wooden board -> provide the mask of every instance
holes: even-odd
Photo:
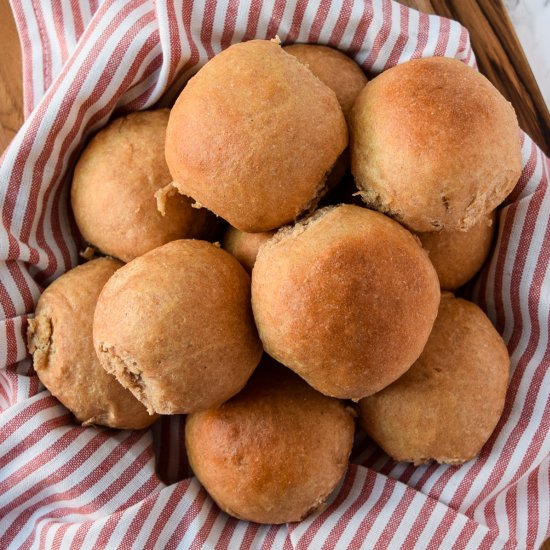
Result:
[[[428,13],[436,13],[459,21],[469,30],[472,44],[477,58],[479,68],[511,102],[515,107],[521,127],[550,155],[550,116],[539,89],[509,19],[505,8],[500,0],[401,0],[402,3]],[[0,154],[4,151],[23,121],[22,72],[20,47],[14,22],[8,0],[0,0],[0,101]],[[542,550],[550,550],[550,540],[543,544]]]
[[[21,53],[17,31],[8,0],[0,0],[0,50],[1,54],[0,59],[0,154],[3,152],[23,122],[23,105]]]

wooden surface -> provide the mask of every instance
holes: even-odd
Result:
[[[17,32],[8,0],[0,0],[0,124],[0,154],[3,152],[23,122],[22,68],[21,63],[21,52]]]
[[[493,82],[515,107],[521,127],[550,155],[550,116],[501,0],[400,0],[405,4],[428,13],[436,13],[459,21],[469,30],[479,69]],[[0,155],[10,142],[23,120],[22,75],[20,48],[16,30],[8,0],[0,0]],[[550,540],[543,545],[542,550],[550,550]]]

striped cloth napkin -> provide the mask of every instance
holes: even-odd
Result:
[[[81,243],[67,205],[72,169],[84,142],[113,116],[159,104],[169,104],[188,78],[213,55],[235,42],[278,35],[284,43],[314,42],[332,45],[353,56],[371,75],[411,58],[448,55],[475,67],[467,31],[453,21],[412,11],[389,0],[236,0],[191,2],[164,0],[11,0],[22,44],[24,80],[25,123],[0,161],[0,302],[2,306],[0,350],[0,548],[402,548],[537,548],[550,533],[550,356],[549,333],[550,291],[550,225],[549,162],[528,136],[522,135],[523,174],[516,188],[499,212],[498,239],[492,257],[472,288],[472,297],[488,314],[508,344],[513,369],[503,418],[479,457],[459,467],[434,464],[419,466],[394,462],[361,433],[357,438],[350,467],[326,510],[296,524],[265,526],[238,521],[221,512],[189,473],[182,444],[183,417],[164,417],[150,430],[132,432],[76,427],[67,411],[39,383],[27,354],[25,342],[26,322],[43,287],[77,263]]]

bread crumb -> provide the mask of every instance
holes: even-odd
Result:
[[[179,192],[173,182],[170,183],[156,191],[154,195],[157,205],[157,210],[161,213],[162,217],[166,215],[166,202],[169,197],[173,196]]]
[[[33,365],[36,370],[45,369],[48,365],[48,358],[51,351],[53,351],[52,346],[53,327],[50,317],[43,315],[39,315],[32,319],[28,319],[28,329],[27,333],[28,349],[33,356]]]
[[[84,259],[88,261],[93,260],[97,251],[93,246],[88,245],[84,250],[80,252],[80,256]]]

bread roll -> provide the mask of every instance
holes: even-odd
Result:
[[[326,85],[335,92],[338,101],[346,118],[348,117],[356,97],[366,84],[367,78],[359,65],[349,57],[338,50],[326,46],[311,44],[294,44],[282,48],[288,53],[294,56],[303,64],[308,67],[313,74]],[[336,162],[327,178],[326,186],[327,192],[335,188],[341,181],[349,170],[350,162],[349,151],[347,147]]]
[[[345,473],[354,437],[354,421],[352,415],[342,402],[320,394],[287,369],[262,362],[243,391],[220,407],[189,415],[186,422],[185,439],[190,464],[196,476],[223,511],[235,517],[254,522],[276,524],[299,521],[321,507]]]
[[[520,131],[513,108],[490,82],[477,71],[454,59],[435,57],[410,61],[389,69],[369,82],[357,98],[351,117],[352,141],[352,170],[358,187],[367,204],[393,217],[414,231],[423,232],[445,229],[452,230],[467,230],[499,205],[514,187],[521,173]]]
[[[166,159],[177,188],[242,231],[251,232],[269,231],[293,220],[315,205],[324,192],[327,175],[348,142],[346,123],[335,94],[295,58],[287,53],[275,41],[254,40],[233,45],[213,58],[188,82],[171,112],[166,138]]]
[[[54,396],[73,413],[77,420],[84,425],[102,425],[114,428],[135,429],[146,428],[157,419],[157,415],[149,415],[145,407],[112,376],[101,367],[94,350],[92,336],[92,324],[94,311],[99,294],[105,283],[123,264],[113,259],[99,258],[68,271],[51,284],[43,293],[38,302],[34,319],[29,319],[28,338],[29,351],[33,354],[33,364],[39,379]]]
[[[495,211],[484,217],[466,231],[449,230],[445,229],[438,232],[417,233],[421,242],[437,272],[441,288],[449,290],[454,290],[469,281],[480,269],[489,253],[495,229]]]
[[[165,137],[169,114],[168,108],[155,111],[136,112],[114,120],[103,129],[99,131],[84,150],[76,166],[71,191],[72,207],[78,227],[84,239],[102,252],[127,262],[169,241],[186,237],[208,238],[215,218],[205,210],[191,207],[192,200],[177,193],[166,200],[164,217],[158,212],[154,193],[171,182],[171,178],[164,156]]]
[[[275,231],[255,233],[247,233],[230,226],[226,232],[223,241],[223,248],[235,257],[247,271],[250,274],[254,265],[260,247],[272,237]]]
[[[94,344],[102,366],[134,394],[149,410],[164,414],[189,413],[220,405],[243,387],[259,361],[262,350],[250,309],[250,278],[234,257],[209,242],[190,240],[177,240],[153,250],[127,264],[110,279],[100,295],[94,317]]]
[[[266,351],[273,357],[299,374],[312,386],[326,395],[356,400],[380,390],[403,374],[419,356],[427,340],[437,313],[440,293],[436,272],[415,237],[400,225],[384,215],[356,206],[342,205],[320,210],[315,215],[294,227],[282,229],[260,249],[252,274],[252,305],[257,326]]]
[[[288,53],[294,56],[302,63],[308,67],[314,75],[335,92],[343,112],[347,118],[357,96],[367,83],[367,78],[360,66],[348,56],[336,49],[322,45],[310,44],[294,44],[282,48]]]
[[[460,464],[475,457],[493,432],[503,411],[509,376],[509,358],[504,342],[482,310],[473,303],[447,295],[442,297],[439,313],[427,344],[418,360],[400,379],[378,393],[360,401],[361,423],[369,435],[394,459],[419,464],[433,459],[441,463]]]

